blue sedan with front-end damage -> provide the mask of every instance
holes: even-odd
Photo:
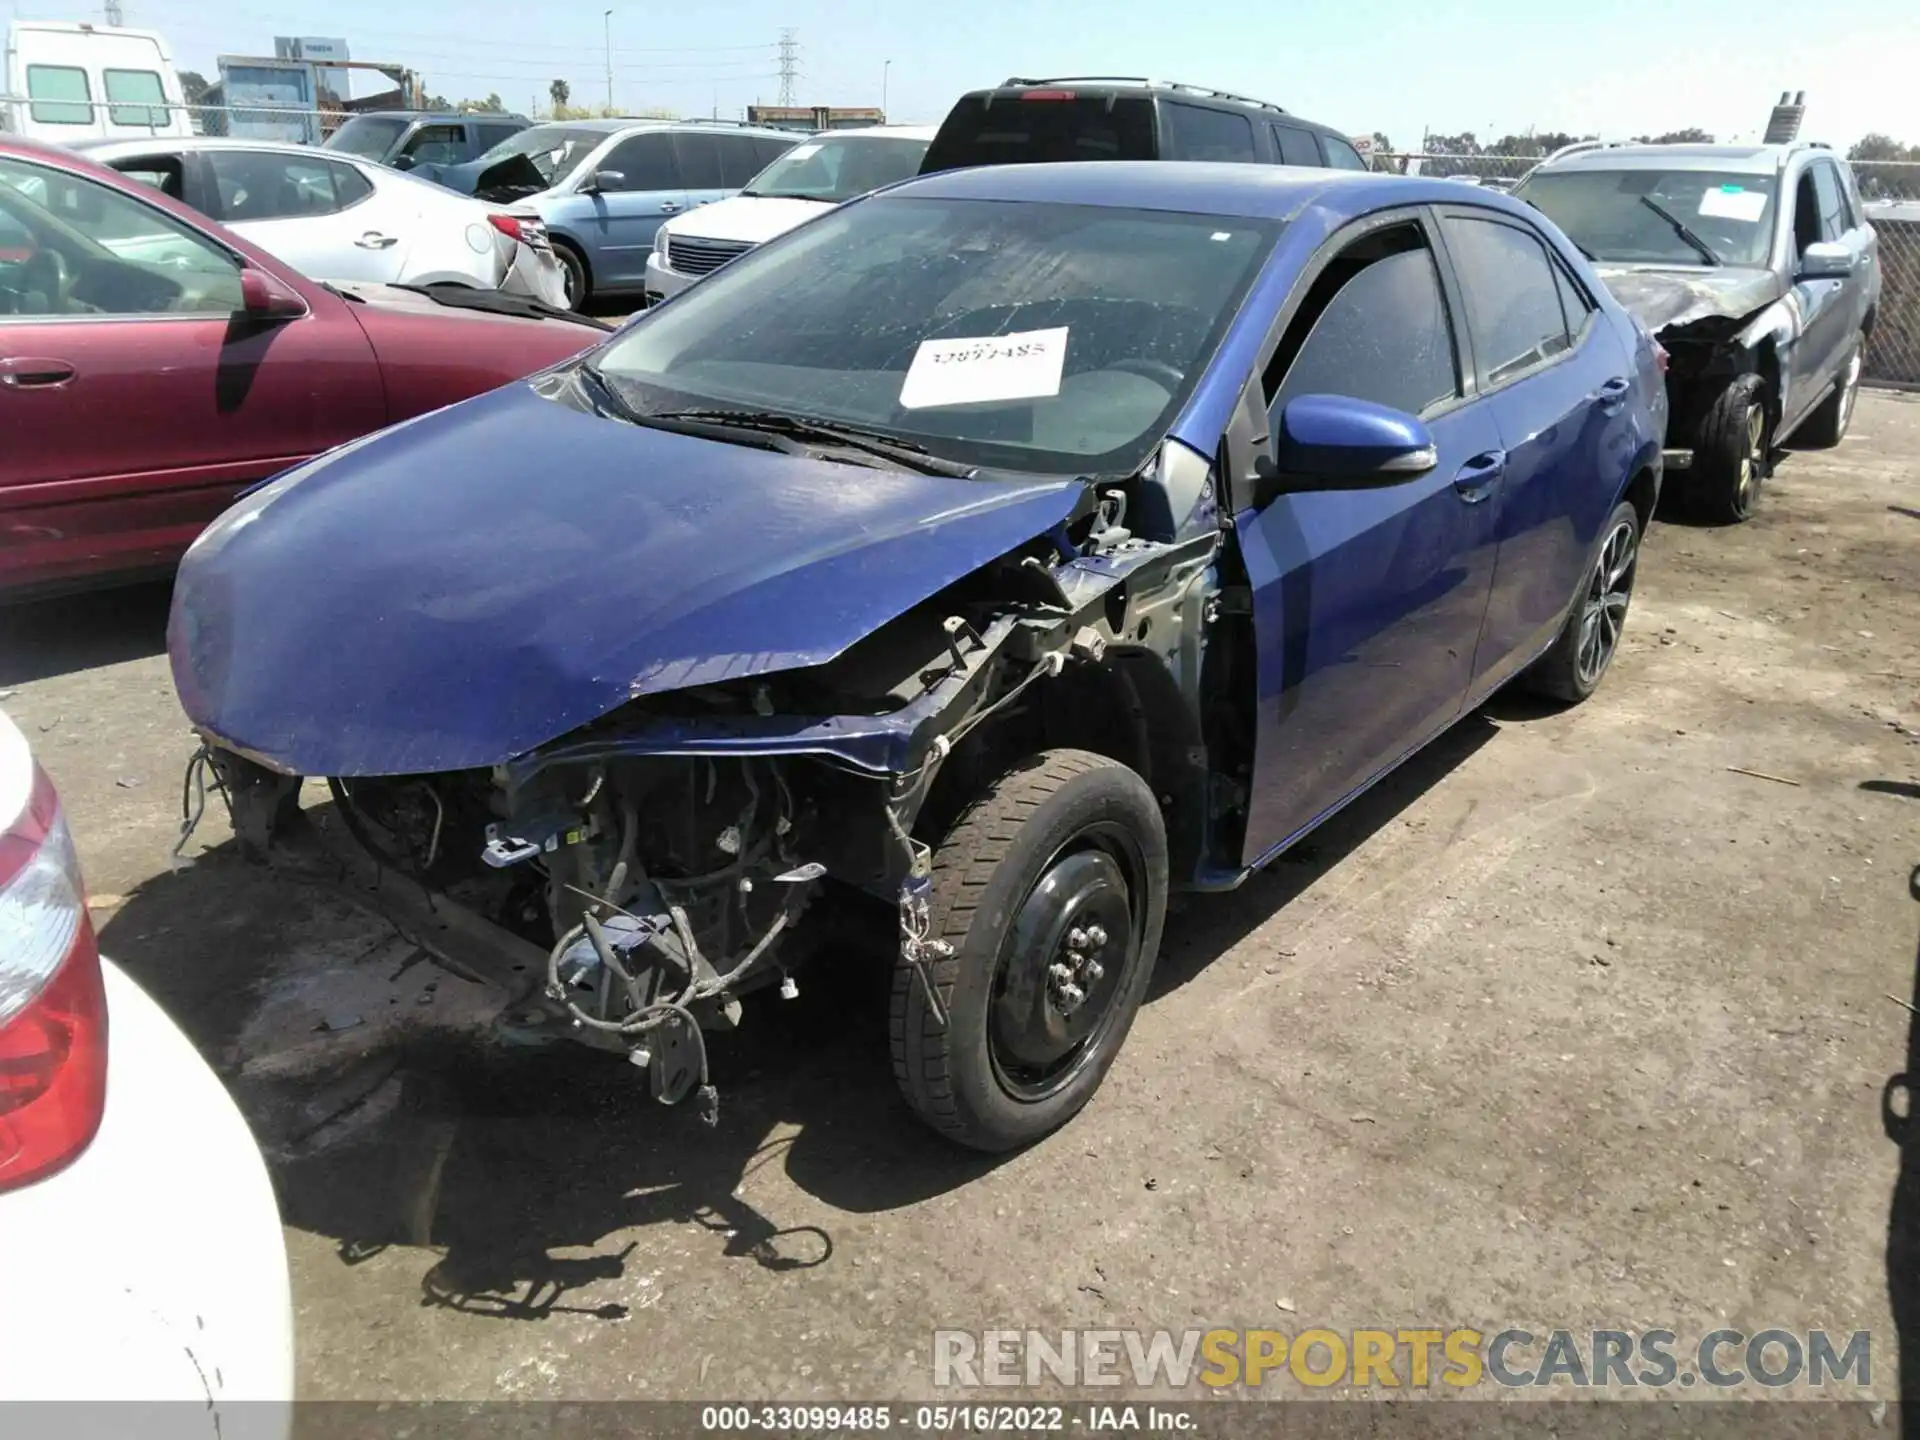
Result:
[[[792,994],[830,910],[882,903],[899,919],[890,1022],[896,1076],[914,1111],[957,1142],[998,1151],[1042,1136],[1083,1106],[1113,1061],[1148,985],[1170,889],[1232,887],[1511,680],[1571,703],[1593,693],[1618,651],[1644,529],[1658,499],[1665,403],[1655,348],[1542,216],[1485,188],[1254,166],[1111,163],[969,169],[910,182],[846,206],[744,257],[572,363],[322,456],[243,500],[196,543],[179,572],[170,639],[174,678],[248,848],[312,847],[343,831],[391,904],[431,903],[440,953],[525,982],[499,1023],[519,1039],[580,1039],[634,1060],[663,1101],[694,1094],[712,1117],[702,1029],[737,1021],[739,996],[764,985]],[[334,805],[301,809],[304,776],[327,778]]]

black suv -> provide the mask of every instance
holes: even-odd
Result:
[[[1179,160],[1259,163],[1366,170],[1365,161],[1341,131],[1292,115],[1274,104],[1205,87],[1133,77],[1010,78],[998,87],[964,94],[943,122],[922,163],[921,175],[976,165],[1095,160]]]

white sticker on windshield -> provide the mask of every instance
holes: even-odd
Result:
[[[821,147],[820,143],[805,143],[796,146],[786,152],[787,158],[799,160],[804,159],[818,153]]]
[[[994,336],[922,341],[914,357],[901,390],[899,404],[906,409],[1046,397],[1059,394],[1069,326]]]
[[[1702,195],[1697,212],[1703,216],[1731,219],[1748,223],[1759,222],[1769,197],[1762,191],[1717,186],[1707,189]]]

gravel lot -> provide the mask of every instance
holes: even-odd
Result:
[[[1033,1150],[998,1162],[953,1152],[921,1131],[893,1090],[873,962],[852,947],[834,972],[807,972],[800,1001],[750,1003],[744,1031],[716,1046],[719,1130],[652,1104],[622,1065],[585,1052],[503,1052],[484,1043],[485,990],[419,961],[388,926],[335,896],[243,866],[210,813],[181,872],[168,871],[189,741],[162,655],[166,593],[150,587],[0,613],[0,690],[67,799],[108,951],[161,999],[228,1078],[271,1159],[288,1228],[304,1398],[916,1397],[930,1394],[934,1327],[1434,1325],[1872,1330],[1874,1396],[1897,1396],[1899,1327],[1920,1325],[1920,1140],[1903,1151],[1906,1071],[1920,1068],[1914,870],[1920,847],[1920,399],[1869,394],[1842,449],[1786,458],[1753,524],[1728,530],[1655,525],[1623,652],[1598,699],[1565,714],[1499,697],[1261,878],[1174,916],[1153,995],[1105,1089],[1079,1121]]]

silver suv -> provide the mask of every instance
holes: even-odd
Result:
[[[1787,441],[1830,447],[1844,437],[1854,405],[1866,335],[1874,323],[1881,283],[1874,230],[1866,220],[1850,168],[1825,145],[1606,145],[1590,142],[1558,152],[1531,172],[1514,193],[1546,213],[1588,257],[1624,307],[1653,332],[1669,355],[1669,491],[1702,517],[1733,523],[1750,517],[1777,446]]]

